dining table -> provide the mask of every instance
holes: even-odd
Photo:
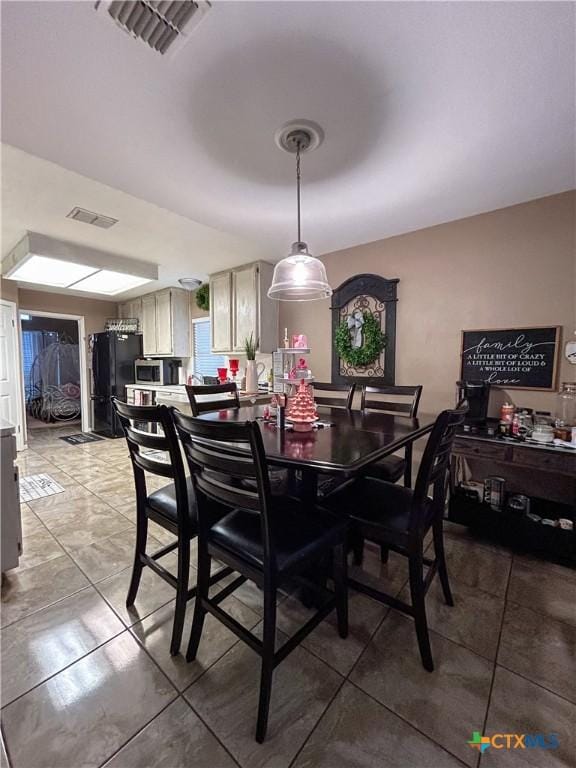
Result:
[[[255,420],[259,422],[267,461],[270,467],[293,469],[300,473],[299,494],[303,501],[316,502],[319,475],[330,475],[344,479],[351,478],[360,474],[371,464],[411,444],[431,431],[437,418],[436,414],[421,414],[416,418],[380,411],[349,410],[343,407],[317,406],[318,420],[317,425],[308,431],[298,431],[288,425],[283,429],[279,428],[274,418],[265,418],[269,408],[263,405],[254,404],[237,408],[223,409],[205,413],[199,416],[200,420],[233,423],[241,423]],[[249,452],[248,446],[234,445],[240,455]]]

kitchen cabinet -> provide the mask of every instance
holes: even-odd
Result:
[[[119,306],[119,318],[134,318],[138,320],[138,328],[139,332],[142,332],[142,300],[141,297],[121,303]]]
[[[143,355],[153,357],[190,357],[190,349],[189,292],[175,288],[172,288],[146,295],[142,297],[141,327],[143,338]]]
[[[150,294],[142,298],[142,318],[141,329],[143,337],[143,354],[147,356],[156,354],[157,349],[156,332],[156,299],[154,294]]]
[[[3,572],[17,567],[22,550],[22,533],[19,494],[19,484],[18,467],[16,463],[16,445],[15,430],[13,426],[0,418],[1,493],[0,517],[1,529],[1,563]]]
[[[278,302],[268,298],[267,293],[271,283],[273,274],[273,265],[263,262],[256,262],[210,276],[210,312],[212,339],[212,352],[217,353],[242,353],[244,349],[244,341],[252,334],[258,342],[258,350],[263,353],[272,353],[278,347]]]
[[[225,272],[212,276],[209,283],[210,291],[211,348],[213,352],[228,352],[232,350],[232,277],[231,272]]]

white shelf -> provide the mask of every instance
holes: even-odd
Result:
[[[311,348],[278,348],[277,351],[278,353],[293,354],[308,354],[311,352]]]

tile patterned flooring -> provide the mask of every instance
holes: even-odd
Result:
[[[258,681],[258,658],[220,623],[208,617],[197,661],[191,664],[168,653],[175,593],[150,571],[145,571],[136,605],[128,611],[124,604],[130,572],[135,527],[132,477],[125,444],[120,439],[71,447],[56,439],[66,429],[33,431],[29,449],[18,456],[22,474],[46,472],[65,487],[65,493],[23,504],[24,552],[19,568],[7,573],[2,587],[2,764],[17,768],[149,768],[234,768],[314,768],[388,766],[412,768],[569,766],[576,751],[574,724],[576,720],[576,571],[511,554],[500,547],[472,541],[463,528],[447,525],[447,551],[456,607],[446,608],[435,585],[429,594],[428,613],[436,671],[429,675],[420,665],[412,621],[364,596],[350,595],[350,637],[345,641],[338,638],[333,617],[323,622],[275,672],[268,741],[259,746],[253,739]],[[511,733],[558,732],[560,743],[558,750],[474,751],[466,744],[474,730]],[[403,560],[391,554],[389,564],[381,565],[376,551],[367,546],[365,562],[355,575],[399,594],[406,592],[407,571]],[[258,632],[262,614],[259,590],[246,585],[226,600],[226,608],[245,626]],[[279,637],[292,632],[308,615],[300,602],[287,594],[279,603]],[[151,526],[150,544],[155,548],[172,539],[162,528]],[[185,643],[193,613],[190,602],[184,634]],[[171,553],[163,561],[173,568],[176,556]]]

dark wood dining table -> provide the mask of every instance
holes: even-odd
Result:
[[[305,432],[289,429],[279,430],[274,420],[266,421],[264,417],[266,406],[255,405],[204,413],[199,418],[209,421],[243,422],[257,419],[260,424],[267,461],[271,466],[297,469],[301,474],[300,495],[305,499],[313,502],[316,498],[318,473],[348,478],[359,474],[370,464],[403,448],[431,431],[436,419],[436,414],[423,414],[414,419],[398,415],[373,411],[364,411],[324,406],[318,406],[319,423],[325,426]],[[246,448],[238,446],[239,454],[247,452]]]

